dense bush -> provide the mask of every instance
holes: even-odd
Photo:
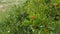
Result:
[[[21,7],[19,3],[19,5],[15,5],[10,8],[7,10],[6,9],[7,13],[7,17],[5,17],[0,25],[2,26],[0,26],[1,28],[0,27],[1,32],[0,33],[3,34],[60,34],[60,4],[59,6],[60,2],[59,1],[51,0],[27,0]]]

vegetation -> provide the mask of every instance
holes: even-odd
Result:
[[[0,11],[0,16],[1,14],[0,21],[0,34],[60,34],[60,0],[27,0],[27,1],[20,5],[20,2],[19,4],[10,6],[3,11]]]

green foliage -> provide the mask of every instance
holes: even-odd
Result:
[[[0,25],[1,29],[0,27],[1,32],[0,33],[3,34],[60,34],[60,25],[59,27],[60,23],[60,10],[57,10],[60,8],[58,2],[57,4],[57,0],[55,3],[55,0],[28,0],[24,3],[22,4],[24,5],[17,4],[19,5],[14,5],[10,7],[6,10],[4,10],[8,12],[5,13],[5,15],[1,21]]]

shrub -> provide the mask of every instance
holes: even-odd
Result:
[[[60,11],[59,13],[60,10],[59,9],[60,7],[57,1],[55,3],[55,0],[44,0],[46,1],[42,0],[27,0],[21,7],[20,4],[16,5],[14,5],[10,8],[8,9],[9,12],[6,13],[10,16],[6,17],[5,16],[5,21],[3,18],[3,22],[2,22],[0,27],[1,27],[2,32],[0,33],[4,34],[59,34],[60,32],[60,28],[59,30],[60,26],[59,27],[60,23]],[[2,27],[3,26],[5,27]],[[7,33],[7,32],[8,32],[9,33]],[[7,11],[7,10],[6,10],[6,11]]]

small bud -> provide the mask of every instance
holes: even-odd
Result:
[[[46,32],[48,32],[47,28],[45,31]]]
[[[34,19],[36,17],[32,16],[31,18]]]

